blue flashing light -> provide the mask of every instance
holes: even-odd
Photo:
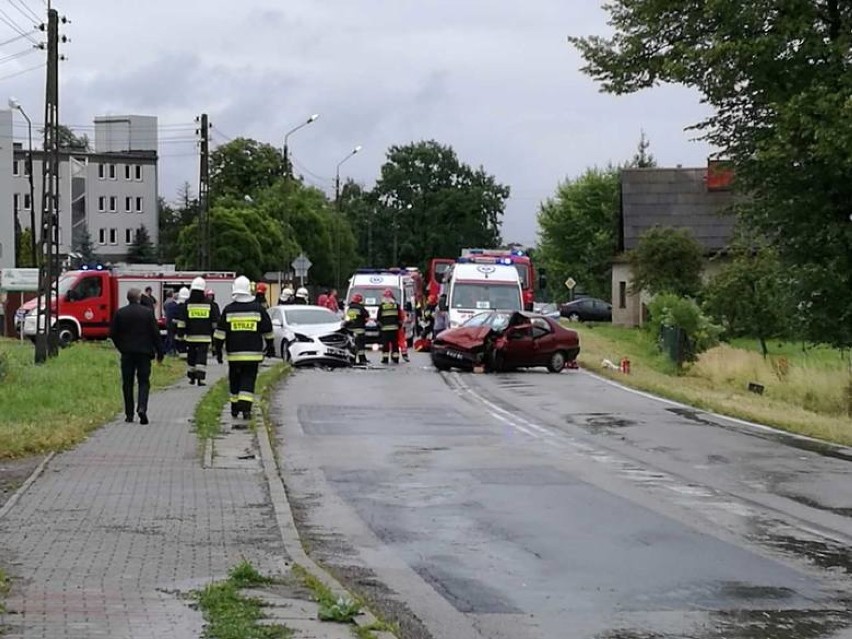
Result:
[[[91,262],[89,263],[80,265],[79,270],[85,271],[90,270],[94,270],[101,271],[105,270],[104,264],[95,262]]]
[[[513,261],[509,258],[502,258],[500,261],[501,264],[506,265],[512,265]]]
[[[523,257],[525,256],[525,252],[523,250],[517,249],[512,251],[512,255],[518,256],[519,257]]]

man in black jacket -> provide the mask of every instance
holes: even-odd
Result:
[[[117,311],[112,322],[109,335],[121,355],[122,386],[125,406],[126,422],[133,422],[134,414],[134,377],[138,378],[138,402],[136,408],[141,424],[148,424],[147,409],[152,359],[156,356],[158,363],[163,361],[163,349],[156,320],[152,309],[141,304],[141,291],[137,288],[131,288],[127,293],[128,304]]]

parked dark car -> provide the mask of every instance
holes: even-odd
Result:
[[[572,321],[612,322],[612,307],[610,303],[596,298],[585,297],[562,304],[560,308],[560,315]]]
[[[488,371],[506,371],[515,369],[543,366],[555,374],[566,368],[575,368],[580,347],[577,332],[564,328],[555,320],[529,312],[488,312],[476,315],[459,327],[443,331],[433,341],[431,351],[432,364],[439,370],[445,371],[454,368],[470,370],[482,365]]]

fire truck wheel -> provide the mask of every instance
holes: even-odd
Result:
[[[69,322],[59,322],[57,326],[57,336],[60,347],[66,347],[75,341],[78,337],[76,328],[74,324]]]

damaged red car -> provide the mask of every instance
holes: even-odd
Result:
[[[482,366],[488,371],[506,371],[520,368],[545,367],[551,372],[557,373],[566,368],[575,368],[580,349],[577,331],[565,328],[551,318],[527,312],[502,313],[497,311],[477,314],[459,327],[441,332],[433,342],[431,352],[432,363],[438,370],[445,371],[454,368],[469,370]]]

